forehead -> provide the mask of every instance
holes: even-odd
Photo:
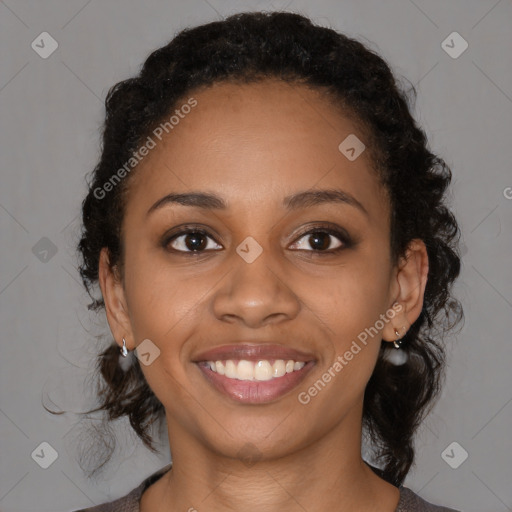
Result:
[[[229,206],[282,202],[282,198],[294,192],[317,188],[341,188],[355,196],[377,217],[382,217],[387,205],[385,193],[373,170],[368,148],[352,161],[338,148],[344,140],[365,141],[364,133],[322,91],[297,84],[272,79],[248,84],[220,83],[199,89],[177,103],[175,110],[192,98],[198,103],[191,109],[185,109],[169,128],[150,134],[156,145],[137,167],[130,183],[130,200],[135,208],[149,207],[164,194],[172,192],[186,192],[191,190],[216,191],[225,198]]]

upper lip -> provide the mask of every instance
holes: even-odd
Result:
[[[238,344],[234,344],[219,346],[200,353],[194,358],[194,362],[207,361],[230,360],[247,360],[252,361],[276,359],[290,360],[307,362],[315,359],[312,355],[305,352],[294,349],[288,346],[268,342],[266,343],[251,343],[241,342]]]

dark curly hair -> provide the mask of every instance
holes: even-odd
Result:
[[[393,365],[383,356],[387,343],[383,341],[376,366],[366,388],[364,397],[363,426],[374,447],[374,456],[381,468],[373,468],[382,478],[396,486],[402,484],[414,460],[414,434],[438,396],[444,376],[445,358],[443,336],[463,318],[462,306],[451,294],[451,286],[461,270],[458,246],[460,231],[455,219],[445,203],[445,193],[451,181],[451,171],[443,160],[429,150],[426,136],[410,114],[408,93],[416,97],[414,85],[404,93],[385,61],[366,45],[331,29],[315,25],[307,17],[291,12],[252,12],[233,15],[224,20],[182,30],[169,43],[150,54],[136,77],[119,82],[110,89],[106,98],[106,118],[103,130],[102,154],[89,183],[89,191],[82,205],[83,227],[78,248],[82,261],[79,271],[92,302],[88,309],[97,310],[104,307],[104,301],[91,293],[98,282],[99,255],[102,248],[108,248],[109,264],[123,275],[123,249],[121,230],[130,175],[100,199],[97,192],[134,153],[152,132],[188,94],[220,82],[247,83],[274,78],[319,89],[360,128],[365,136],[375,172],[388,193],[392,213],[390,251],[396,264],[414,238],[423,240],[428,251],[429,269],[421,314],[405,335],[403,349],[409,355],[407,364]],[[109,421],[127,416],[133,429],[147,447],[156,452],[149,430],[152,423],[164,417],[164,408],[147,384],[137,358],[126,372],[118,364],[119,346],[110,339],[110,346],[99,355],[97,363],[99,407],[88,412],[104,411]]]

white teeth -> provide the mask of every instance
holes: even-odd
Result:
[[[231,360],[227,360],[225,366],[225,376],[231,378],[236,378],[237,374],[237,369],[235,363]]]
[[[285,362],[282,360],[276,360],[273,365],[273,377],[280,377],[286,374]]]
[[[215,371],[221,375],[223,375],[225,374],[225,370],[224,365],[221,361],[216,361],[215,363],[216,369]]]
[[[224,375],[229,378],[248,381],[256,380],[259,381],[265,381],[280,377],[288,373],[302,369],[306,363],[292,360],[275,360],[273,364],[266,360],[261,360],[256,362],[245,360],[241,360],[237,362],[232,360],[220,361],[208,361],[207,366],[213,371],[221,375]]]
[[[261,361],[258,361],[256,365],[255,364],[254,375],[255,379],[260,381],[264,381],[272,379],[273,369],[269,362],[265,360]]]
[[[233,377],[242,380],[254,380],[254,366],[252,362],[244,360],[240,360],[238,364],[236,369],[238,374]]]

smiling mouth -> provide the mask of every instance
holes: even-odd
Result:
[[[286,395],[299,385],[314,366],[316,361],[272,360],[263,360],[253,361],[228,359],[230,360],[202,361],[195,363],[207,381],[214,389],[223,395],[239,403],[252,404],[266,404],[277,401]]]
[[[245,381],[266,381],[279,378],[289,373],[300,370],[305,366],[306,362],[302,361],[286,360],[282,359],[253,361],[241,359],[242,360],[230,360],[206,361],[205,363],[213,372],[231,379],[235,379]]]

